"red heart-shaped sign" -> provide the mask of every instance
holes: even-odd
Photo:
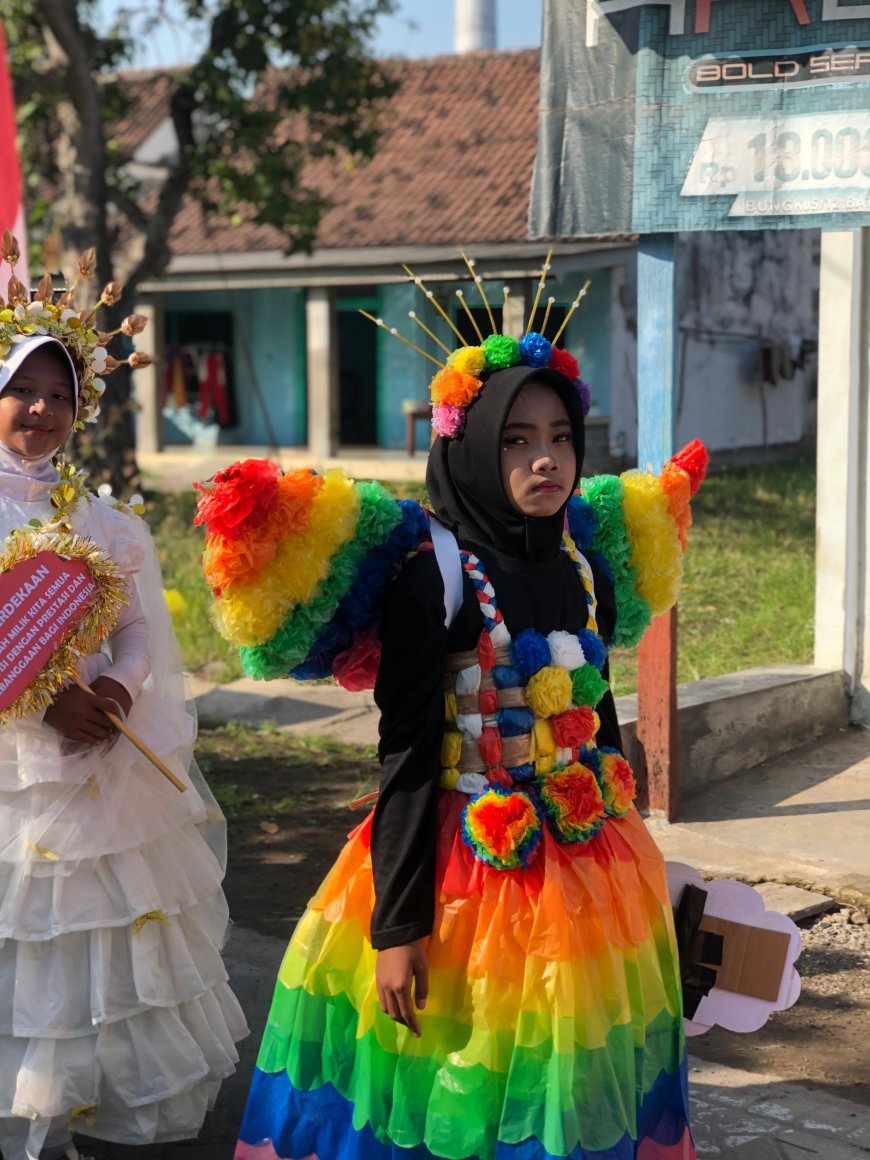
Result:
[[[92,606],[98,594],[98,585],[88,568],[82,563],[45,551],[19,562],[0,575],[0,712],[7,710],[30,685]]]

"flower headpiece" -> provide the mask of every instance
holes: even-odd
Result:
[[[81,431],[85,422],[94,422],[100,413],[99,401],[106,388],[102,377],[125,364],[132,368],[148,366],[152,360],[147,354],[136,352],[120,362],[107,353],[106,344],[120,332],[131,337],[143,331],[148,321],[141,315],[131,314],[112,332],[99,332],[93,328],[99,306],[112,306],[120,300],[122,287],[113,281],[105,287],[97,304],[83,309],[75,309],[75,292],[80,283],[91,279],[95,273],[96,256],[93,248],[85,252],[79,260],[77,276],[72,285],[55,298],[51,276],[45,273],[31,298],[30,292],[16,276],[14,270],[20,255],[18,243],[8,230],[2,234],[0,257],[11,267],[5,301],[0,294],[0,367],[17,345],[32,336],[48,336],[61,342],[69,353],[77,373],[78,393],[75,428]]]
[[[461,289],[456,294],[479,340],[479,345],[469,345],[425,282],[407,266],[403,267],[410,278],[435,308],[463,345],[452,351],[410,310],[409,316],[448,356],[445,364],[399,334],[397,329],[366,312],[360,313],[440,367],[429,386],[432,405],[432,425],[437,435],[455,439],[465,430],[466,410],[476,398],[490,373],[516,366],[556,370],[574,382],[581,397],[584,415],[588,413],[591,402],[589,387],[581,378],[578,362],[570,353],[556,345],[571,317],[588,291],[589,281],[580,290],[553,339],[548,341],[544,333],[555,298],[548,298],[541,332],[532,331],[532,327],[551,266],[552,249],[548,253],[542,268],[535,299],[524,336],[520,339],[497,332],[494,316],[474,261],[460,251],[488,314],[492,333],[484,337]],[[509,288],[504,286],[504,307],[508,304]]]

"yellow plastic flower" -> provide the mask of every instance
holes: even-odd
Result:
[[[295,605],[310,601],[328,573],[333,554],[354,535],[359,512],[359,498],[350,479],[340,471],[332,470],[325,474],[323,486],[312,502],[309,524],[304,530],[283,540],[277,547],[275,557],[256,582],[226,595],[216,603],[214,614],[221,634],[236,644],[252,646],[264,643],[272,637]]]
[[[530,750],[530,759],[534,764],[537,775],[542,776],[552,771],[556,761],[556,747],[552,724],[549,720],[542,719],[536,721],[533,726]]]
[[[548,718],[565,711],[571,705],[572,693],[572,685],[570,676],[564,669],[553,666],[545,666],[532,677],[526,687],[526,697],[529,705],[536,717]]]
[[[459,768],[453,768],[446,768],[442,769],[439,780],[439,788],[446,790],[454,790],[458,783],[460,776]]]
[[[621,477],[624,485],[623,513],[627,532],[632,543],[631,564],[637,569],[637,587],[640,594],[648,603],[654,615],[664,612],[676,602],[683,573],[683,557],[676,527],[670,513],[668,497],[661,487],[658,478],[646,472],[628,472]]]
[[[463,347],[453,352],[448,359],[448,365],[460,372],[479,377],[484,370],[486,359],[486,351],[481,347]]]
[[[447,723],[451,723],[455,722],[458,712],[458,708],[455,694],[451,691],[445,692],[445,719]]]
[[[457,732],[448,731],[443,734],[441,749],[441,765],[447,767],[457,766],[460,759],[463,738],[461,733]]]

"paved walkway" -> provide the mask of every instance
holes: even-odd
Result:
[[[753,881],[787,881],[813,886],[841,899],[867,907],[870,897],[870,733],[848,729],[716,785],[715,792],[684,802],[678,824],[649,823],[666,856],[718,875],[730,874]],[[692,1060],[690,1086],[699,1159],[719,1157],[741,1160],[865,1160],[870,1156],[870,1111],[805,1085]],[[253,1034],[243,1046],[240,1070],[223,1087],[219,1102],[198,1141],[139,1150],[94,1144],[96,1160],[230,1160],[276,972],[285,946],[282,941],[237,927],[229,940],[226,957],[234,987],[248,1015]],[[203,685],[196,688],[202,720],[274,721],[286,730],[325,733],[348,742],[371,744],[377,739],[377,714],[370,697],[348,694],[328,686],[301,687],[294,682],[271,682],[269,686],[242,681],[223,688]]]

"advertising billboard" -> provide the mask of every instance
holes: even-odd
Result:
[[[848,228],[870,224],[870,2],[845,4],[835,0],[545,0],[539,146],[531,209],[531,236],[583,236],[627,232],[651,233],[687,230],[822,228]]]

